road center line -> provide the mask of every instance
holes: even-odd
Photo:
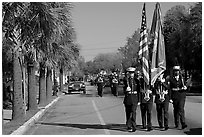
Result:
[[[93,99],[92,102],[92,103],[95,110],[101,123],[101,125],[104,125],[105,127],[105,123],[96,105]],[[106,129],[104,129],[105,133],[105,134],[110,135],[110,132]]]

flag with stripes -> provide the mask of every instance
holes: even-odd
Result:
[[[151,85],[153,85],[158,77],[166,70],[166,63],[165,48],[164,37],[162,33],[162,26],[161,13],[160,4],[158,3],[156,3],[155,11],[154,11],[152,23],[150,34],[154,36],[153,39],[153,47],[152,56],[151,73]]]
[[[142,20],[140,32],[140,38],[139,53],[138,52],[139,56],[139,61],[140,59],[142,67],[142,71],[144,78],[145,83],[148,85],[149,85],[149,63],[148,61],[149,57],[149,53],[147,39],[147,34],[148,36],[147,29],[146,18],[145,3],[144,4],[142,12]]]

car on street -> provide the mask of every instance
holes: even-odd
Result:
[[[84,82],[82,77],[72,77],[71,79],[70,77],[70,82],[68,84],[68,90],[64,92],[66,93],[64,94],[68,93],[71,94],[69,93],[75,92],[79,93],[84,92],[82,93],[86,94],[86,87],[85,82]]]

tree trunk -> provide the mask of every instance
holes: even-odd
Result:
[[[60,92],[62,92],[63,88],[63,70],[64,69],[60,68],[60,80],[59,78],[60,86]]]
[[[16,120],[20,118],[20,117],[24,117],[25,116],[24,113],[23,104],[22,87],[22,76],[20,64],[18,57],[17,53],[16,55],[15,53],[13,56],[13,74],[14,72],[13,77],[13,99],[12,116],[12,120]]]
[[[45,67],[41,62],[40,65],[40,70],[39,85],[39,104],[41,105],[45,105],[46,101],[46,86],[45,71]]]
[[[53,72],[53,80],[54,84],[53,87],[54,85],[53,90],[53,96],[57,96],[58,91],[59,89],[58,90],[58,85],[57,81],[55,77],[56,77],[55,74],[56,76],[55,71],[54,69]]]
[[[28,110],[37,110],[37,95],[35,87],[36,89],[36,83],[35,72],[34,65],[33,63],[29,63],[28,66]]]
[[[27,92],[26,88],[27,90],[26,85],[26,67],[24,66],[22,66],[22,70],[23,82],[22,84],[23,88],[23,93],[22,91],[23,96],[24,108],[24,112],[26,116],[27,104],[27,99],[26,101],[27,96]]]
[[[52,87],[51,74],[51,70],[47,68],[46,82],[46,100],[49,101],[50,101],[52,94]]]

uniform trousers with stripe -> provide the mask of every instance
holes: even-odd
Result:
[[[169,102],[165,102],[163,103],[156,103],[157,117],[158,123],[160,127],[163,127],[164,124],[164,127],[168,127],[168,120],[169,116],[168,112],[169,106]]]
[[[151,114],[153,103],[141,103],[140,106],[141,112],[142,122],[143,128],[147,128],[145,127],[150,128],[152,127],[151,118]]]
[[[132,128],[136,129],[136,113],[137,105],[135,104],[131,104],[133,105],[125,105],[126,117],[126,121],[127,119],[126,124],[128,128]]]

